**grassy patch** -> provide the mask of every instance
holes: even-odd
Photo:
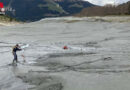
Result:
[[[0,21],[5,22],[17,22],[19,21],[15,19],[5,15],[0,15]]]

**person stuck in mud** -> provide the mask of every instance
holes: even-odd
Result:
[[[18,44],[17,44],[13,47],[12,51],[13,57],[14,55],[13,63],[17,62],[16,63],[18,62],[17,53],[15,52],[20,51],[22,50]]]

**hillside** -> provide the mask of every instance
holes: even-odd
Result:
[[[63,14],[66,14],[64,10],[63,11],[62,7],[58,6],[54,1],[50,0],[36,0],[38,1],[34,0],[12,0],[12,2],[10,4],[10,8],[11,6],[14,10],[15,8],[15,13],[11,12],[6,12],[7,14],[16,18],[20,20],[27,21],[27,20],[32,21],[38,20],[45,17],[55,16],[59,16]],[[3,0],[3,2],[6,4],[4,5],[8,5],[9,3],[7,0]]]
[[[130,15],[130,0],[129,2],[118,5],[119,6],[107,5],[102,7],[100,6],[91,7],[83,9],[80,13],[75,16],[99,16],[114,15]]]
[[[93,6],[95,5],[91,4],[88,2],[81,0],[10,0],[12,1],[6,0],[1,0],[1,2],[3,2],[5,6],[10,7],[16,10],[14,11],[16,12],[6,12],[6,14],[16,18],[23,21],[34,21],[39,20],[46,17],[52,17],[63,16],[70,15],[75,13],[79,13],[82,9],[88,7]]]
[[[86,1],[80,0],[53,0],[60,5],[64,10],[70,14],[74,14],[79,12],[84,8],[85,8],[89,7],[94,6],[94,5]]]

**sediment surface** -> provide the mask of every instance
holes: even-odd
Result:
[[[82,18],[65,17],[61,18],[44,19],[37,22],[22,24],[15,26],[5,27],[7,26],[0,26],[0,63],[0,90],[130,90],[130,40],[130,17],[96,17]],[[12,46],[16,44],[17,42],[22,46],[28,46],[24,50],[18,53],[19,62],[17,66],[10,65],[12,62],[13,57],[11,51]],[[67,46],[68,48],[67,50],[63,50],[63,46]],[[25,58],[21,57],[22,54]],[[24,58],[26,62],[23,62]]]

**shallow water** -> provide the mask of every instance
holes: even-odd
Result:
[[[7,27],[2,25],[0,28],[0,57],[1,55],[0,62],[1,60],[0,67],[0,90],[122,90],[122,89],[126,90],[130,89],[129,83],[130,75],[130,54],[129,56],[130,50],[130,22],[110,22],[94,19],[96,18],[74,18],[68,17],[70,18],[58,18],[46,19],[36,22]],[[8,66],[12,61],[13,57],[11,51],[12,46],[16,44],[17,42],[22,46],[30,45],[22,51],[18,53],[20,63],[16,66]],[[64,50],[63,46],[68,45],[68,50]],[[20,56],[22,55],[26,56],[24,58]],[[27,61],[23,62],[24,59]]]

